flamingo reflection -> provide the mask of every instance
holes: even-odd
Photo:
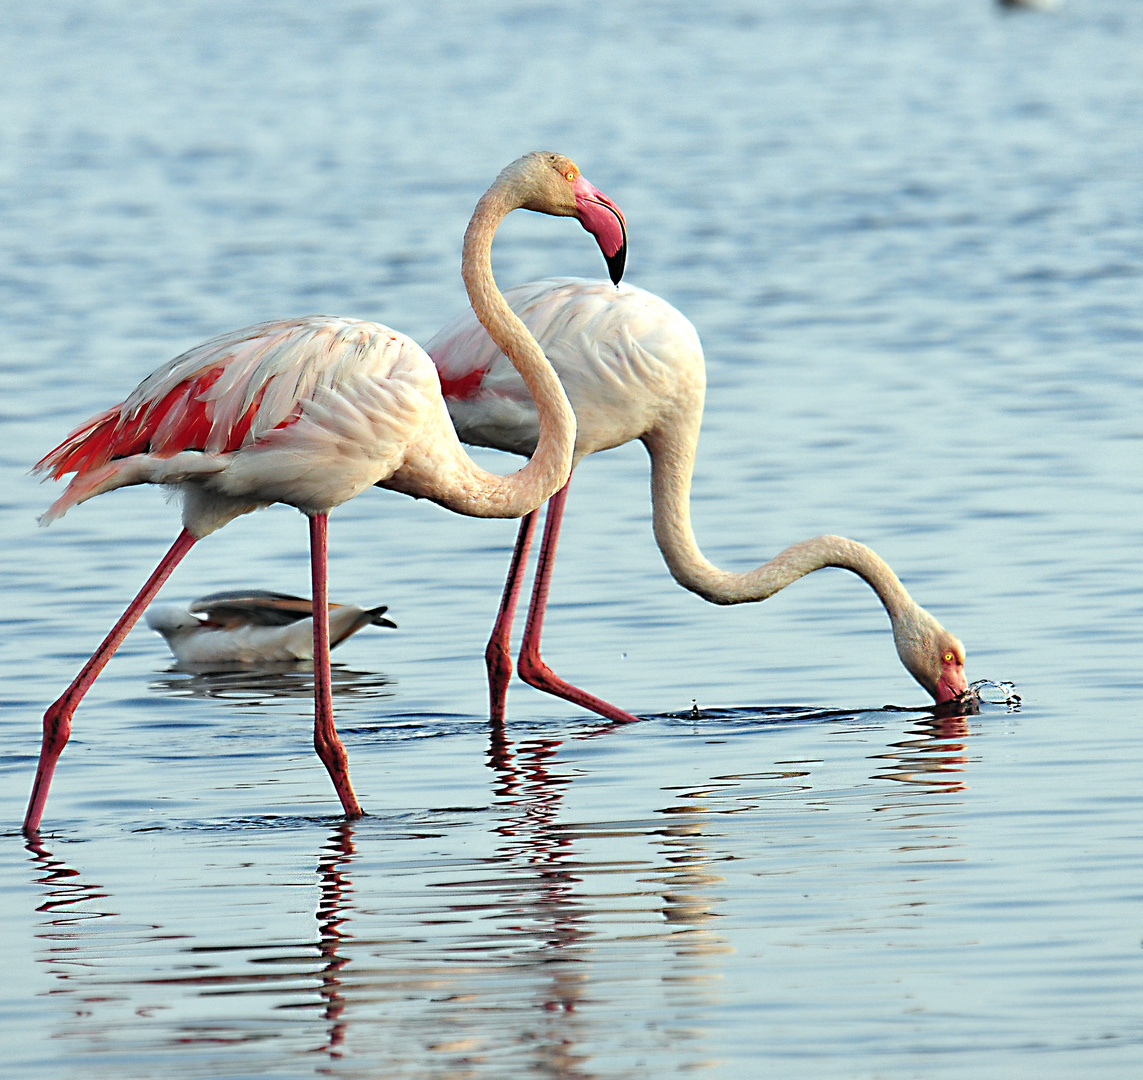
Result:
[[[905,738],[890,743],[887,752],[873,756],[871,760],[882,762],[871,778],[894,781],[912,786],[917,791],[952,793],[967,789],[963,775],[968,764],[967,743],[970,733],[967,717],[969,710],[963,709],[960,715],[928,716],[917,720],[908,730]]]
[[[688,793],[660,810],[661,820],[560,822],[558,811],[576,775],[556,769],[562,740],[550,738],[521,742],[516,752],[498,725],[494,725],[489,756],[506,813],[497,831],[508,841],[500,848],[505,858],[522,862],[538,874],[539,887],[531,911],[533,918],[548,918],[546,957],[554,953],[566,961],[554,969],[544,1008],[569,1012],[586,999],[598,1000],[605,991],[591,992],[592,959],[618,949],[630,956],[630,963],[660,971],[660,987],[667,1009],[659,1014],[667,1031],[675,1020],[687,1036],[676,1048],[681,1066],[704,1072],[710,1047],[705,1021],[717,1006],[723,956],[734,951],[726,938],[715,929],[723,880],[716,865],[732,856],[713,849],[705,832],[717,818],[708,817],[709,808]],[[616,841],[626,838],[653,845],[654,853],[647,859],[617,860],[612,850]],[[570,1023],[554,1031],[549,1047],[566,1051],[577,1037],[590,1046],[590,1031],[582,1037]],[[599,739],[626,726],[612,722],[583,729],[573,739]],[[631,924],[653,922],[657,913],[664,926],[648,937],[631,933]],[[618,938],[593,942],[608,922],[618,923]],[[575,848],[585,846],[610,853],[601,861]],[[648,951],[650,941],[663,948]]]
[[[25,847],[30,854],[35,876],[33,882],[42,889],[42,902],[34,909],[44,917],[33,935],[44,947],[37,958],[57,984],[47,993],[58,996],[69,1005],[63,1013],[69,1026],[65,1033],[86,1027],[98,1008],[107,998],[101,990],[93,987],[93,972],[98,966],[87,943],[87,931],[91,922],[109,917],[114,914],[95,902],[108,900],[109,895],[101,885],[84,880],[81,873],[46,849],[37,836],[26,838]]]
[[[546,948],[570,960],[590,956],[591,921],[599,918],[598,894],[589,903],[578,895],[586,877],[595,873],[615,873],[616,863],[597,864],[574,848],[578,841],[622,835],[651,839],[660,850],[661,861],[634,864],[627,869],[638,874],[638,886],[624,886],[614,899],[624,903],[647,901],[647,885],[662,886],[660,914],[670,928],[667,937],[677,959],[668,982],[673,986],[691,985],[716,976],[704,968],[699,958],[730,950],[724,939],[705,924],[714,919],[720,898],[711,890],[724,880],[710,868],[728,855],[710,853],[705,842],[701,807],[672,804],[662,825],[650,828],[648,821],[564,824],[558,819],[562,801],[576,775],[558,770],[561,738],[523,740],[515,751],[500,724],[493,724],[488,760],[497,777],[496,793],[507,812],[496,830],[505,840],[498,853],[504,860],[528,867],[536,876],[537,887],[529,912],[535,920],[543,919],[547,925]],[[590,967],[564,965],[555,972],[545,1009],[571,1012],[585,994]],[[576,739],[598,738],[625,726],[615,723],[595,725],[576,733]],[[711,1003],[693,998],[678,1004],[692,1014],[695,1007]],[[519,908],[521,888],[510,898]]]
[[[331,1057],[340,1057],[347,1030],[347,1021],[343,1015],[346,1007],[342,971],[349,962],[349,957],[343,954],[343,946],[351,936],[343,927],[349,920],[348,912],[351,908],[352,885],[347,870],[355,854],[352,823],[347,820],[339,823],[322,849],[317,871],[320,882],[320,895],[317,910],[318,934],[318,949],[324,965],[319,974],[319,993],[325,1004],[323,1015],[328,1025],[327,1043],[319,1049],[327,1050]]]
[[[32,862],[42,874],[34,882],[44,888],[44,900],[35,910],[51,916],[43,925],[49,932],[36,935],[46,940],[58,940],[58,931],[89,920],[107,917],[110,912],[88,910],[81,906],[98,899],[106,899],[108,895],[101,886],[83,881],[78,872],[46,849],[38,837],[28,838],[24,846],[32,855]]]
[[[199,997],[222,994],[230,1001],[236,993],[265,994],[268,985],[295,983],[308,966],[312,971],[314,946],[322,964],[315,977],[326,1029],[322,1043],[315,1048],[337,1058],[346,1035],[344,969],[349,962],[346,946],[350,938],[345,925],[350,918],[352,888],[347,869],[354,856],[353,825],[341,820],[320,850],[317,871],[320,893],[316,911],[317,941],[282,953],[280,945],[259,947],[191,943],[182,950],[174,969],[190,967],[194,974],[161,974],[146,978],[118,978],[103,960],[108,957],[106,936],[92,937],[87,929],[89,922],[116,914],[93,904],[110,896],[100,885],[86,881],[79,872],[44,847],[39,837],[28,838],[25,844],[35,870],[34,882],[43,890],[43,900],[35,909],[46,916],[35,936],[47,946],[41,962],[61,985],[53,991],[77,1003],[64,1014],[71,1018],[68,1034],[78,1034],[77,1023],[95,1038],[104,1038],[115,1026],[116,1004],[136,999],[139,988],[167,987]],[[233,1011],[216,1021],[192,1029],[175,1027],[169,1036],[171,1045],[218,1045],[244,1038],[234,1033]],[[249,954],[253,962],[270,950],[290,968],[279,972],[251,969],[236,973],[203,963],[208,955]],[[151,940],[172,939],[172,932],[152,923],[146,936]],[[288,1003],[282,1008],[312,1007],[312,1002]],[[166,998],[159,1008],[174,1008],[176,998]],[[152,1011],[135,1005],[138,1016]]]
[[[33,881],[43,889],[43,900],[35,909],[46,917],[34,936],[47,946],[42,961],[50,974],[63,983],[69,993],[82,993],[83,977],[90,973],[90,959],[85,957],[82,940],[83,927],[91,921],[108,917],[114,913],[90,906],[96,901],[106,900],[109,894],[100,885],[85,881],[78,872],[43,846],[38,837],[26,839],[25,847],[30,853],[38,875]],[[86,1000],[83,1007],[76,1010],[76,1015],[84,1015],[88,1009]]]
[[[573,1013],[582,998],[588,975],[583,966],[573,962],[580,960],[579,949],[593,933],[586,924],[589,911],[575,893],[581,880],[573,839],[558,827],[558,816],[564,793],[575,777],[558,769],[558,751],[564,739],[552,737],[523,741],[515,752],[500,723],[493,723],[488,759],[497,776],[496,792],[505,814],[494,830],[503,839],[494,860],[513,870],[505,881],[502,911],[511,914],[510,931],[538,937],[540,957],[551,977],[539,1003],[546,1012]],[[565,1058],[557,1075],[575,1076],[567,1040],[552,1043]]]

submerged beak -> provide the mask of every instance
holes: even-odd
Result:
[[[611,200],[582,177],[578,176],[574,183],[574,189],[578,218],[585,229],[594,236],[605,259],[612,282],[618,284],[624,272],[627,249],[627,238],[625,221],[622,212]]]
[[[947,665],[938,683],[935,695],[937,705],[953,700],[964,694],[968,687],[963,665]]]

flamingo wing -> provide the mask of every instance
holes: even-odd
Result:
[[[255,499],[259,505],[278,500],[305,509],[329,509],[391,473],[402,461],[407,446],[417,438],[426,421],[440,413],[439,383],[429,357],[409,338],[377,323],[320,316],[261,324],[218,337],[188,351],[152,373],[120,405],[90,418],[34,467],[54,478],[76,473],[68,489],[40,520],[49,522],[75,504],[116,487],[146,482],[174,484],[207,477],[217,494],[234,499]]]

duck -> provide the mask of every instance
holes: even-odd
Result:
[[[180,666],[194,667],[218,664],[259,664],[313,660],[313,608],[311,599],[266,590],[250,589],[218,592],[199,598],[186,607],[171,603],[154,604],[145,611],[146,624],[165,639]],[[395,629],[397,624],[385,616],[387,605],[365,608],[354,605],[329,603],[330,648],[339,645],[362,628],[371,625]]]

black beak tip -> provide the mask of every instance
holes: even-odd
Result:
[[[625,268],[627,249],[626,237],[619,248],[613,255],[609,256],[605,259],[608,268],[609,274],[613,284],[618,285],[622,279]]]

